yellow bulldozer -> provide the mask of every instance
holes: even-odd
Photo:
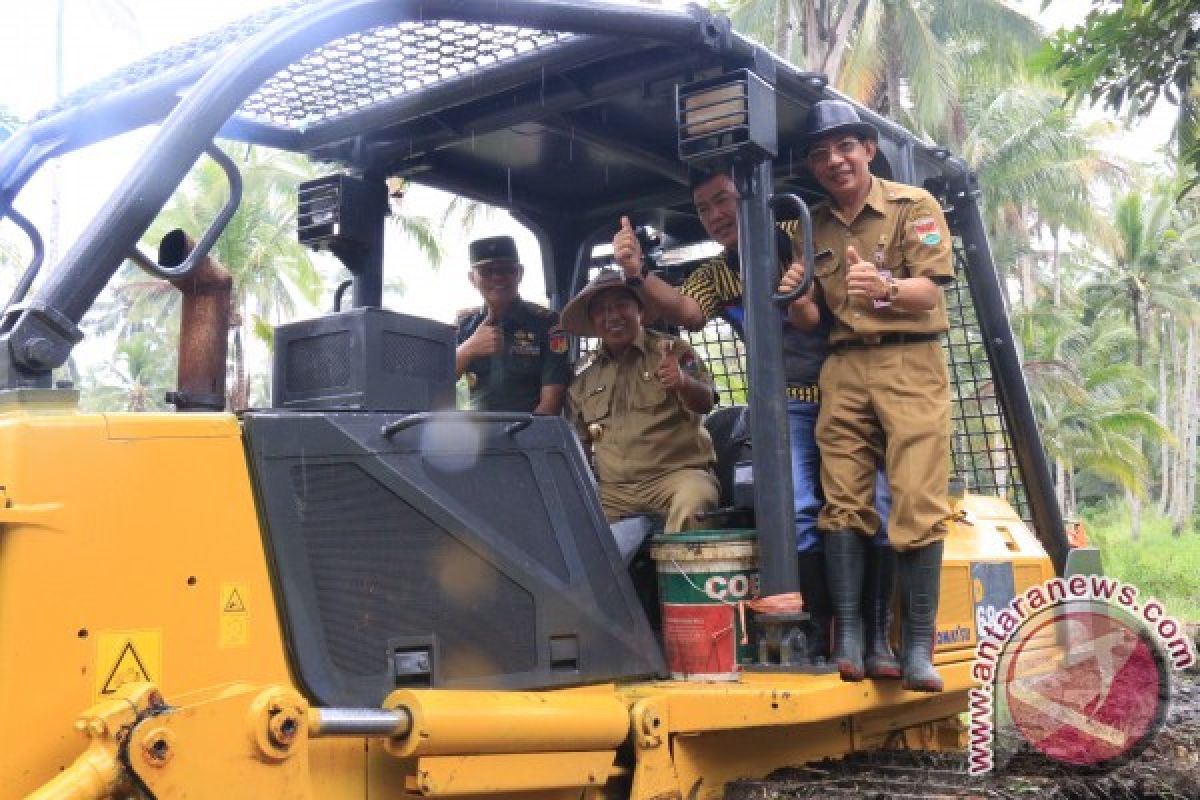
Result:
[[[46,798],[637,798],[720,798],[730,781],[859,750],[960,748],[978,626],[1016,593],[1065,571],[1068,550],[977,204],[975,177],[960,159],[860,106],[881,134],[876,174],[929,189],[943,204],[955,238],[957,282],[946,290],[953,325],[945,340],[954,386],[954,517],[946,544],[934,661],[946,684],[941,694],[906,693],[896,681],[851,683],[790,655],[785,634],[747,622],[748,656],[725,681],[670,675],[659,631],[603,515],[582,449],[562,418],[454,410],[453,328],[383,308],[384,243],[389,181],[399,178],[505,208],[537,237],[550,304],[559,309],[594,271],[622,213],[659,234],[664,276],[681,281],[706,237],[689,201],[688,168],[711,158],[727,159],[739,181],[741,241],[769,241],[775,219],[821,200],[821,190],[790,156],[806,112],[816,100],[841,97],[823,79],[779,60],[708,11],[580,0],[318,0],[287,3],[143,60],[66,98],[0,146],[0,214],[27,234],[33,256],[0,320],[0,796]],[[278,326],[274,338],[270,407],[224,411],[229,276],[207,255],[239,206],[240,176],[219,138],[301,153],[332,172],[299,188],[299,240],[336,254],[353,276],[327,314]],[[81,319],[129,259],[184,292],[175,413],[87,413],[60,370],[82,337]],[[752,506],[763,595],[795,590],[795,555],[772,252],[745,252],[746,347],[717,324],[692,337],[698,348],[728,361],[721,403],[732,406],[748,384],[755,474]],[[20,213],[22,188],[47,163],[130,131],[150,127],[154,138],[78,240],[58,262],[45,264],[38,224]],[[196,242],[173,232],[152,258],[138,244],[199,158],[214,158],[229,178],[229,201]]]

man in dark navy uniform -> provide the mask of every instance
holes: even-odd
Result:
[[[483,298],[483,307],[458,312],[457,324],[456,375],[467,379],[472,407],[477,410],[531,412],[537,414],[557,415],[561,412],[570,372],[567,360],[568,336],[560,327],[557,313],[521,299],[517,290],[523,274],[514,240],[507,235],[473,241],[469,247],[471,267],[467,277]]]

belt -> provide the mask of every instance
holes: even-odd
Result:
[[[786,394],[787,398],[810,403],[820,403],[820,398],[819,389],[817,385],[788,385],[786,388]]]
[[[841,352],[847,349],[862,348],[885,345],[913,343],[933,341],[939,339],[942,334],[938,333],[889,333],[863,336],[856,339],[846,340],[830,343],[829,347],[832,352]]]

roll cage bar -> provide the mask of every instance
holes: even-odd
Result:
[[[139,62],[69,97],[0,146],[0,217],[22,221],[13,204],[30,177],[50,159],[138,128],[158,124],[155,138],[71,249],[35,285],[29,297],[7,307],[0,318],[0,390],[45,389],[83,334],[77,325],[206,148],[220,137],[292,151],[335,164],[379,186],[392,174],[507,208],[538,237],[551,303],[559,308],[585,280],[593,243],[608,239],[616,215],[630,212],[685,243],[706,238],[690,207],[686,169],[678,158],[673,96],[675,85],[733,69],[748,68],[776,89],[780,155],[754,174],[764,205],[772,191],[788,191],[812,201],[821,193],[790,153],[809,105],[835,95],[822,75],[802,72],[731,30],[729,20],[695,5],[679,10],[582,0],[294,0]],[[983,348],[1036,528],[1060,574],[1067,554],[1063,528],[977,203],[975,178],[965,163],[869,110],[858,108],[881,132],[875,173],[931,189],[942,201],[956,236]],[[354,265],[354,305],[382,304],[382,250],[375,246]],[[755,430],[785,430],[782,404],[756,395]],[[780,369],[767,350],[755,354],[751,327],[750,371],[766,389]],[[754,298],[747,291],[748,315],[773,315],[767,291]],[[757,229],[770,221],[741,208]],[[786,449],[786,438],[755,436],[759,448],[769,437]]]

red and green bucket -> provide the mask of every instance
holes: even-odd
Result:
[[[759,589],[759,573],[757,563],[757,534],[754,530],[732,529],[657,535],[652,540],[651,555],[656,564],[664,643],[668,666],[674,679],[685,680],[731,681],[739,679],[740,665],[753,662],[754,652],[743,628],[745,617],[738,604],[756,597]]]

